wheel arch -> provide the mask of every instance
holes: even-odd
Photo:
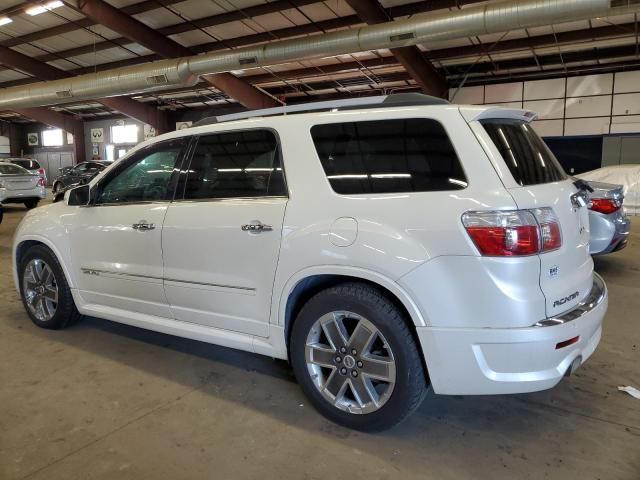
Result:
[[[22,237],[20,240],[14,247],[13,262],[14,266],[13,271],[14,281],[16,289],[20,295],[20,289],[18,269],[22,258],[27,251],[32,247],[37,245],[41,245],[49,249],[57,259],[63,270],[65,276],[70,288],[75,288],[74,280],[70,273],[61,253],[55,245],[48,238],[32,235]]]
[[[361,269],[333,267],[334,268],[319,268],[307,269],[296,274],[287,282],[281,298],[278,320],[284,332],[286,345],[288,349],[291,329],[297,315],[302,307],[309,299],[322,290],[347,282],[360,282],[371,286],[377,289],[382,293],[403,312],[414,333],[417,326],[427,326],[426,321],[416,305],[407,293],[396,283],[380,274]]]

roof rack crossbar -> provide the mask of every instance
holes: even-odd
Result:
[[[347,110],[361,108],[390,107],[420,105],[444,105],[450,103],[444,99],[416,93],[401,93],[382,96],[363,97],[340,100],[316,102],[292,105],[242,112],[213,117],[209,117],[196,122],[192,127],[196,127],[238,120],[261,117],[328,110]]]

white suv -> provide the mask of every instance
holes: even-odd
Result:
[[[241,119],[228,118],[160,136],[141,145],[86,185],[67,192],[65,200],[30,212],[18,228],[13,253],[15,280],[28,314],[39,327],[61,328],[80,315],[89,315],[175,335],[290,360],[300,385],[320,412],[336,422],[359,430],[379,430],[395,424],[418,408],[430,385],[439,394],[497,394],[535,391],[552,387],[593,353],[601,336],[601,323],[607,307],[607,291],[589,256],[589,219],[583,195],[530,126],[531,112],[491,107],[459,107],[431,97],[396,95],[336,104],[317,104],[254,112]]]

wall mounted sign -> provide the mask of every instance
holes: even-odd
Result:
[[[156,136],[157,134],[156,129],[152,126],[148,124],[145,124],[143,129],[144,135],[144,140],[147,140]]]
[[[66,136],[67,138],[67,143],[68,145],[72,145],[74,142],[74,138],[73,134],[67,132]]]
[[[28,145],[31,146],[38,146],[39,144],[39,137],[38,133],[28,133],[27,136]]]
[[[176,122],[176,130],[181,130],[186,129],[192,126],[193,122],[189,121],[184,121],[186,122]]]
[[[94,143],[104,143],[104,129],[102,128],[92,128],[91,131],[91,142]]]

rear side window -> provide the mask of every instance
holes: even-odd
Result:
[[[195,199],[282,196],[286,196],[286,191],[277,139],[271,130],[249,130],[200,136],[187,172],[184,199]]]
[[[334,191],[340,194],[390,193],[459,190],[467,187],[467,179],[449,137],[441,124],[433,119],[392,119],[318,125],[312,127],[311,134],[318,154],[326,175]]]
[[[522,186],[526,186],[561,181],[567,178],[563,169],[547,146],[530,125],[522,121],[501,119],[481,120],[482,124],[500,153],[516,182]]]

